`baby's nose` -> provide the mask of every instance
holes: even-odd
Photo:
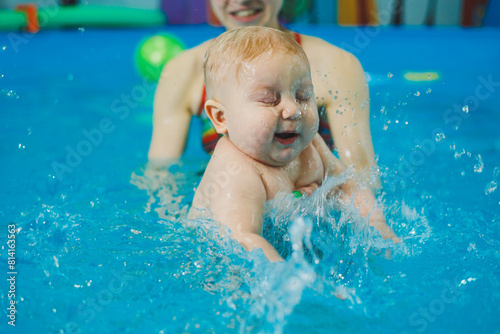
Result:
[[[293,120],[298,119],[302,116],[301,113],[301,109],[299,104],[293,98],[289,97],[289,99],[288,97],[283,105],[283,109],[282,114],[283,119],[288,119]]]

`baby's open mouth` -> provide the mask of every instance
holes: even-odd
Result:
[[[298,138],[298,133],[294,132],[287,132],[276,133],[275,136],[276,139],[280,144],[285,145],[290,145],[294,143]]]

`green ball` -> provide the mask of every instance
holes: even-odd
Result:
[[[298,17],[305,13],[311,6],[311,0],[295,0],[293,1],[284,1],[283,5],[281,9],[280,16],[287,22],[292,22]]]
[[[140,43],[136,53],[136,63],[138,70],[144,77],[155,81],[159,80],[163,66],[170,60],[183,51],[185,48],[183,44],[179,39],[172,35],[166,34],[160,34],[147,38]]]

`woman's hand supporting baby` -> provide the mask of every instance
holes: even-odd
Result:
[[[357,189],[354,181],[351,180],[342,185],[341,189],[345,196],[344,200],[347,202],[353,201],[362,218],[369,216],[369,225],[376,228],[384,239],[392,239],[394,243],[398,243],[399,239],[392,229],[392,228],[388,226],[383,212],[377,205],[375,197],[372,190],[366,187]]]

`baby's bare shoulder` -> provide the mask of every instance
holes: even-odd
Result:
[[[247,178],[251,179],[255,177],[259,177],[259,172],[258,163],[247,155],[238,150],[227,138],[223,137],[219,139],[209,164],[210,170],[212,172],[220,174],[227,174],[230,176],[244,176]]]

